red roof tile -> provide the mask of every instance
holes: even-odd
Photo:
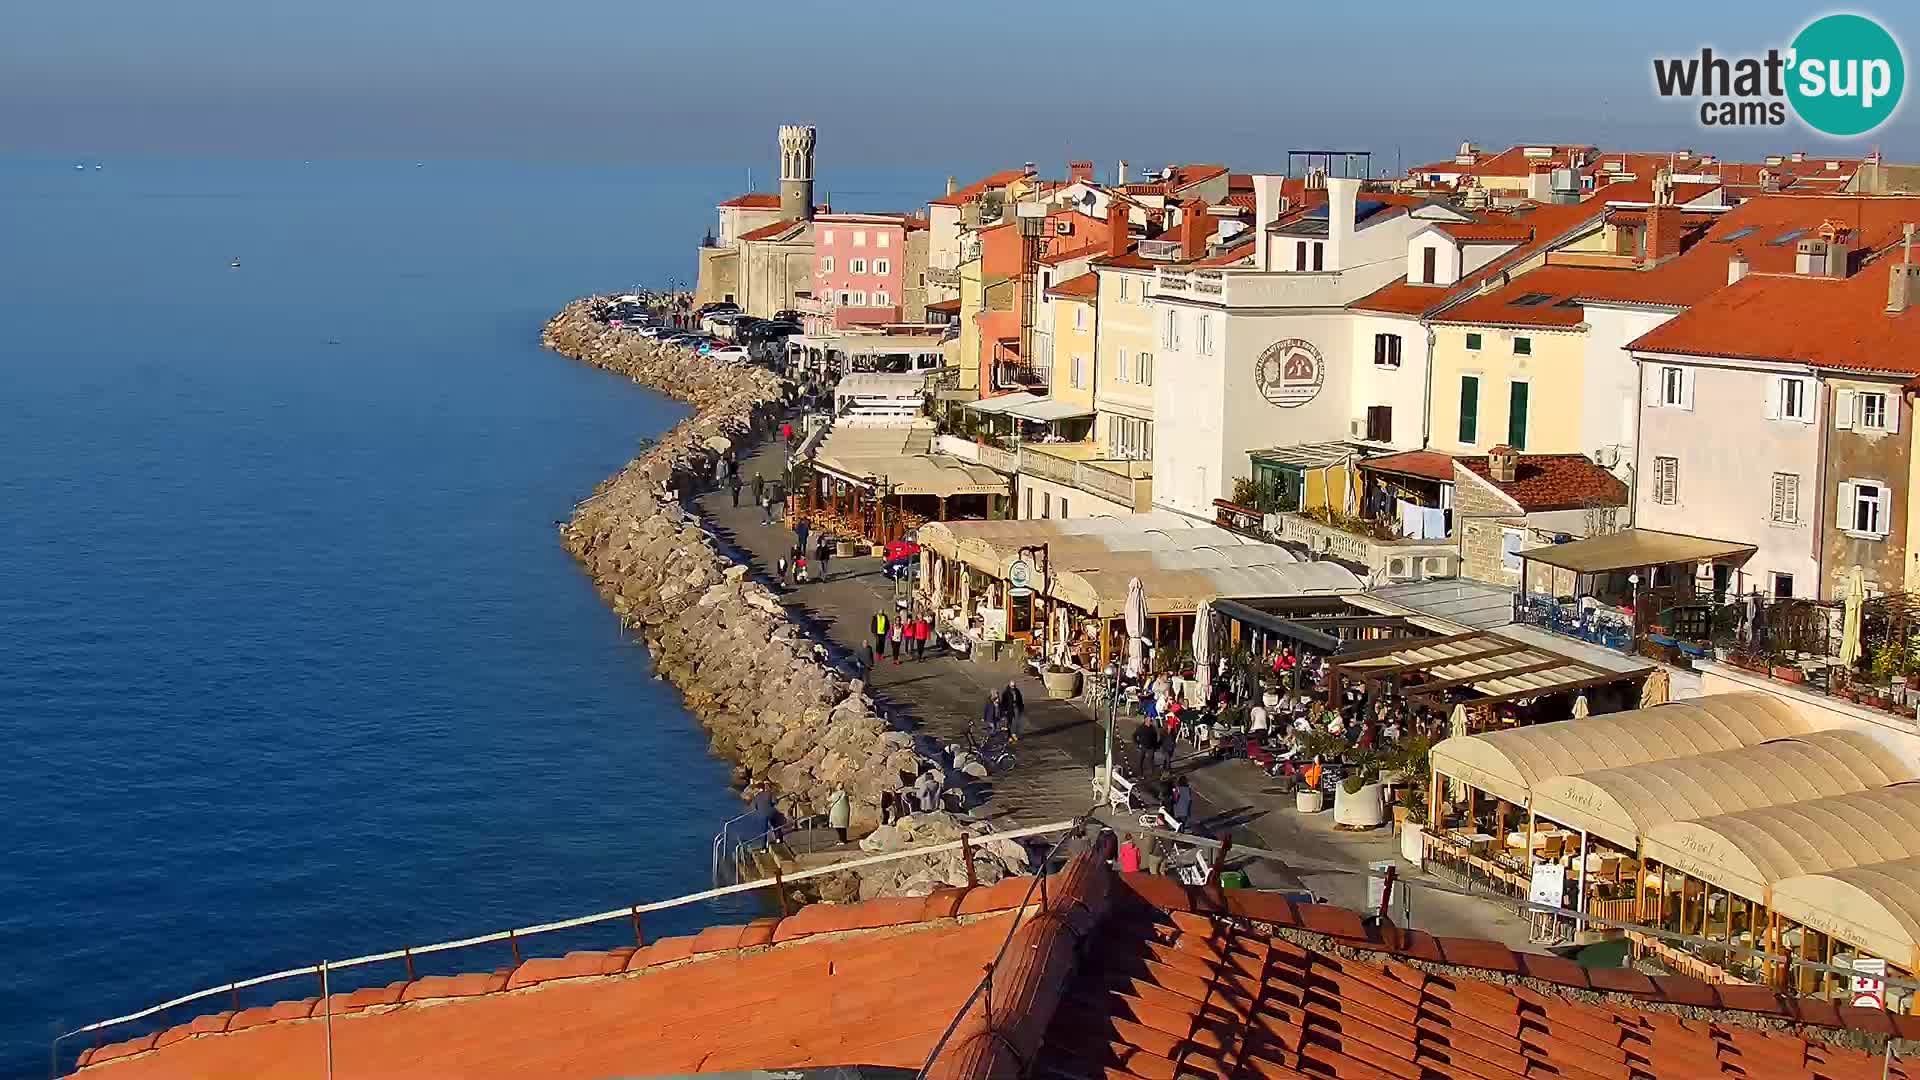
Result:
[[[756,193],[742,194],[717,205],[723,208],[780,209],[782,197],[777,193]]]
[[[793,221],[778,221],[759,227],[741,235],[739,239],[743,241],[757,241],[777,239],[787,233],[803,226],[805,222]]]
[[[1517,456],[1515,479],[1509,483],[1492,480],[1486,455],[1454,458],[1455,463],[1504,493],[1528,513],[1582,509],[1591,505],[1624,506],[1627,501],[1627,489],[1621,480],[1583,456],[1575,454]]]
[[[956,190],[953,194],[932,199],[930,203],[934,205],[961,206],[979,195],[989,191],[1006,187],[1027,175],[1022,167],[997,172]]]
[[[1098,293],[1098,272],[1089,271],[1058,283],[1047,290],[1047,295],[1071,299],[1090,299]]]
[[[1911,304],[1902,314],[1885,313],[1889,274],[1899,257],[1888,253],[1846,279],[1815,278],[1788,274],[1751,274],[1632,342],[1631,347],[1640,351],[1767,360],[1790,360],[1840,370],[1910,375],[1920,374],[1920,303]]]
[[[1395,473],[1451,483],[1454,479],[1452,458],[1443,453],[1421,450],[1386,455],[1363,460],[1360,467],[1364,470]]]

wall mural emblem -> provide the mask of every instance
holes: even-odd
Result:
[[[1325,365],[1322,355],[1312,343],[1302,339],[1285,339],[1270,346],[1259,356],[1255,374],[1257,387],[1270,403],[1283,408],[1292,408],[1306,404],[1319,394],[1325,380]]]

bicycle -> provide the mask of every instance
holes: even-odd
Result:
[[[988,730],[981,722],[976,721],[970,726],[965,738],[968,751],[985,765],[990,772],[999,772],[1012,767],[1016,760],[1007,729],[1002,725]]]

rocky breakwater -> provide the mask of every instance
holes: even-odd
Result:
[[[782,378],[757,367],[712,359],[606,327],[592,318],[590,299],[570,305],[549,323],[542,339],[548,347],[690,403],[696,411],[599,487],[561,528],[563,544],[581,562],[608,603],[649,649],[659,672],[681,690],[688,708],[703,722],[716,752],[735,762],[739,785],[769,784],[792,820],[825,813],[836,786],[850,793],[852,834],[867,835],[880,827],[879,798],[931,769],[940,777],[948,806],[966,806],[971,774],[936,742],[895,728],[876,710],[862,683],[830,667],[816,642],[790,619],[777,594],[729,557],[669,491],[690,491],[714,474],[719,455],[762,436],[776,422],[789,391]],[[820,891],[832,897],[883,895],[932,887],[930,879],[964,885],[966,868],[948,857],[881,865],[859,879],[831,882]],[[975,857],[975,874],[990,879],[1027,869],[1017,844],[982,844]],[[929,829],[946,833],[952,818]]]

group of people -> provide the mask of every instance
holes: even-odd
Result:
[[[908,660],[924,660],[929,642],[934,638],[933,620],[927,613],[906,613],[896,610],[879,609],[873,615],[869,628],[872,640],[866,647],[866,667],[870,671],[879,660],[889,655],[895,664],[901,663],[903,650]]]
[[[1010,679],[1001,690],[989,694],[983,707],[982,718],[985,732],[989,740],[996,739],[1004,729],[1010,743],[1017,743],[1023,729],[1025,709],[1024,696],[1014,681]]]
[[[941,775],[932,768],[921,772],[912,783],[902,786],[898,791],[888,790],[880,794],[880,810],[881,825],[893,825],[905,816],[916,812],[929,813],[945,809]]]

